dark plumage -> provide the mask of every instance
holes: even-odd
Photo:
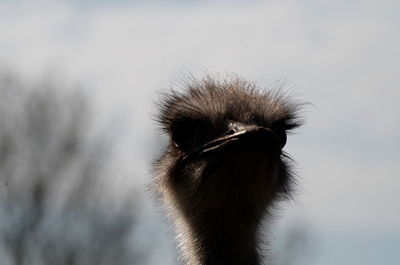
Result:
[[[275,201],[289,195],[293,180],[288,157],[282,150],[286,143],[286,133],[302,124],[298,112],[302,104],[294,101],[278,90],[266,91],[259,89],[252,83],[236,78],[220,81],[207,77],[202,80],[191,79],[185,82],[185,89],[181,92],[174,91],[165,96],[160,106],[160,123],[170,137],[170,142],[165,152],[155,163],[155,187],[171,214],[171,218],[175,224],[183,261],[189,265],[236,265],[256,265],[261,263],[258,252],[258,230],[263,219],[269,212]]]

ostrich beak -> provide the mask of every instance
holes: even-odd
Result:
[[[252,125],[248,126],[243,126],[238,130],[232,134],[221,137],[207,143],[203,145],[201,149],[200,154],[205,154],[211,152],[215,150],[220,150],[224,149],[229,146],[232,146],[232,150],[245,152],[246,151],[252,152],[263,151],[270,151],[278,149],[281,150],[281,147],[279,143],[279,139],[274,132],[270,129],[265,127]]]
[[[220,151],[245,152],[276,152],[280,154],[283,146],[282,146],[278,137],[271,129],[265,127],[253,125],[236,127],[237,129],[231,134],[223,136],[206,143],[196,150],[183,158],[185,160],[209,154]]]

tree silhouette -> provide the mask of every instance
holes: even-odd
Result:
[[[142,264],[147,254],[131,243],[134,237],[137,220],[135,210],[137,206],[133,200],[127,198],[117,207],[112,204],[112,198],[107,196],[107,187],[104,177],[108,163],[107,151],[110,147],[103,143],[104,138],[93,135],[91,129],[88,102],[82,93],[75,89],[67,89],[49,80],[29,85],[13,74],[2,72],[0,77],[0,258],[3,264],[17,265],[30,264],[74,265],[103,264]]]

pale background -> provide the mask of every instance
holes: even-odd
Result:
[[[400,71],[400,2],[395,0],[337,1],[155,1],[111,1],[106,0],[78,1],[13,1],[1,0],[0,5],[0,65],[16,72],[30,80],[50,73],[60,79],[80,83],[96,103],[98,126],[121,139],[118,156],[121,165],[117,170],[129,172],[115,182],[136,185],[144,194],[151,177],[151,161],[160,151],[156,144],[163,141],[152,117],[157,113],[153,105],[159,99],[159,92],[167,90],[182,72],[191,72],[200,77],[205,71],[223,74],[235,72],[243,77],[266,85],[277,80],[284,80],[288,89],[293,90],[300,99],[314,103],[306,109],[307,124],[289,138],[286,150],[296,159],[299,178],[299,188],[295,201],[282,205],[276,236],[288,226],[299,223],[307,229],[312,252],[306,258],[308,264],[364,264],[400,264]],[[144,195],[145,220],[155,224],[152,236],[159,237],[160,246],[154,258],[154,264],[175,264],[171,235],[148,195]]]

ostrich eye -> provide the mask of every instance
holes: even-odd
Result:
[[[286,121],[280,121],[273,123],[271,127],[272,130],[276,135],[278,137],[281,148],[282,148],[286,145],[287,139],[287,130],[289,129],[285,122]]]
[[[210,125],[206,121],[198,120],[182,120],[177,122],[177,123],[173,125],[172,130],[171,138],[174,144],[181,150],[185,152],[193,151],[195,149],[200,145],[205,143],[210,137],[210,132],[212,129]]]
[[[279,142],[281,146],[282,149],[286,144],[287,140],[287,135],[285,130],[280,129],[275,132],[279,140]]]

